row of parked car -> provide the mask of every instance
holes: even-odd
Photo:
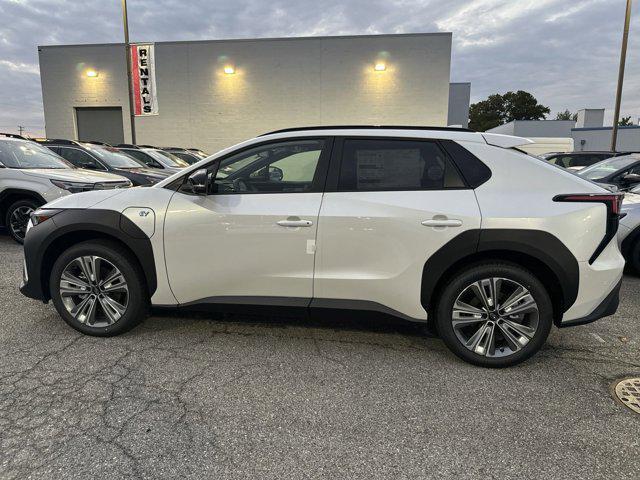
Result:
[[[23,243],[29,216],[40,206],[64,195],[86,191],[152,185],[206,157],[206,153],[198,149],[174,147],[159,148],[149,145],[122,144],[113,146],[100,142],[83,142],[61,139],[29,139],[13,134],[0,134],[0,224],[6,227],[13,238],[19,243]]]

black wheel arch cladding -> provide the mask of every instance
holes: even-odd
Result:
[[[452,271],[457,271],[469,262],[485,258],[502,259],[513,261],[514,255],[531,257],[541,264],[556,277],[562,300],[559,307],[564,314],[577,299],[579,283],[579,268],[578,261],[568,249],[558,238],[547,232],[537,230],[519,229],[472,229],[461,233],[443,246],[428,259],[423,268],[421,302],[427,311],[434,306],[433,297],[443,279]],[[552,286],[544,285],[549,290]],[[552,297],[555,292],[549,291]]]
[[[87,232],[99,238],[113,238],[131,251],[140,264],[146,280],[149,296],[153,295],[157,287],[157,281],[155,263],[151,241],[138,226],[119,212],[111,210],[97,209],[68,209],[62,211],[47,221],[33,228],[27,237],[24,246],[25,260],[29,277],[28,284],[21,289],[25,295],[43,300],[49,300],[49,293],[46,287],[50,270],[56,258],[51,258],[51,251],[55,250],[56,242],[64,238],[69,240],[69,235],[78,235],[71,238],[71,245],[93,237],[86,237]]]
[[[38,206],[46,203],[45,199],[38,193],[30,190],[12,188],[8,188],[0,192],[0,225],[4,224],[8,208],[14,203],[21,200],[28,200],[32,201]]]

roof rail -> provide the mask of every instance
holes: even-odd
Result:
[[[114,147],[119,148],[124,148],[137,149],[141,148],[137,145],[131,144],[122,143],[124,144],[120,144],[114,145]]]
[[[25,137],[21,135],[12,133],[8,133],[0,132],[0,136],[4,136],[5,137],[19,139],[28,140],[30,140]]]
[[[139,148],[148,148],[157,149],[158,147],[151,145],[138,145]]]
[[[312,130],[346,129],[384,129],[407,130],[419,130],[442,131],[473,132],[475,131],[467,128],[455,127],[429,126],[410,126],[404,125],[400,126],[396,125],[329,125],[325,126],[312,126],[287,128],[268,132],[259,136],[263,136],[278,133]]]
[[[83,143],[85,143],[95,145],[108,146],[112,146],[109,144],[104,142],[98,141],[87,141]]]
[[[188,150],[182,147],[161,147],[161,149],[166,150],[179,150],[181,151]]]
[[[75,141],[64,139],[57,139],[39,138],[35,138],[32,140],[38,142],[36,143],[49,144],[70,145],[75,145],[78,143]]]

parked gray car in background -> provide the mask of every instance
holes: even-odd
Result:
[[[623,216],[620,221],[617,235],[621,251],[628,265],[633,269],[636,274],[640,274],[640,186],[638,186],[627,192],[626,191],[621,211]]]

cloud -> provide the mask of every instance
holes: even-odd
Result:
[[[5,67],[9,69],[9,71],[14,72],[32,74],[39,74],[39,66],[34,64],[28,64],[20,62],[21,63],[16,63],[6,60],[0,60],[0,68]]]
[[[228,38],[267,37],[453,31],[452,81],[472,81],[472,100],[479,100],[492,93],[521,89],[530,91],[554,112],[589,107],[613,108],[624,6],[621,0],[376,0],[235,0],[231,2],[212,2],[208,0],[130,0],[129,5],[131,41],[159,41]],[[0,131],[18,123],[42,128],[43,121],[37,52],[37,45],[122,42],[120,2],[100,0],[26,0],[18,1],[0,0]],[[640,115],[640,97],[634,94],[640,86],[640,23],[632,22],[622,113],[636,118]],[[638,5],[636,1],[634,20],[638,15]]]

